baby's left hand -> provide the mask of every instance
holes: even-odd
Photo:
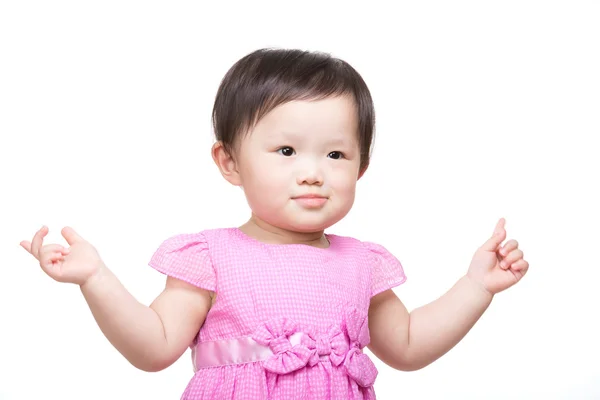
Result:
[[[500,292],[512,286],[519,281],[526,273],[529,267],[528,263],[523,257],[523,251],[518,248],[518,244],[516,240],[512,239],[508,241],[502,247],[501,245],[506,237],[506,231],[504,227],[505,221],[502,217],[497,224],[492,237],[481,246],[475,253],[469,267],[467,275],[478,283],[492,295]]]

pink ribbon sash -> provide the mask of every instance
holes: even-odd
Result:
[[[192,348],[192,358],[195,372],[201,369],[229,365],[264,361],[262,366],[265,370],[275,374],[287,374],[305,367],[312,367],[322,361],[328,361],[335,367],[343,368],[346,374],[360,386],[367,388],[372,386],[377,376],[377,369],[367,355],[361,350],[369,341],[367,320],[355,311],[346,313],[342,328],[333,326],[326,332],[315,333],[310,328],[305,332],[295,323],[286,318],[275,319],[259,326],[252,336],[214,341],[198,342]]]
[[[241,337],[225,340],[201,342],[192,347],[192,359],[195,372],[200,369],[227,365],[248,363],[268,360],[274,354],[270,347],[261,344],[257,342],[250,337]],[[294,345],[301,343],[302,332],[297,332],[289,337],[290,343]]]

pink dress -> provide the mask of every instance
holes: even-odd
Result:
[[[382,246],[346,237],[327,234],[330,246],[325,249],[299,244],[283,245],[262,243],[248,236],[237,228],[225,228],[175,236],[166,240],[151,258],[150,266],[163,273],[216,293],[216,299],[191,347],[195,372],[181,398],[185,400],[224,399],[246,400],[271,399],[375,399],[373,385],[377,372],[376,367],[362,349],[369,343],[368,314],[370,297],[402,283],[406,280],[401,263]]]

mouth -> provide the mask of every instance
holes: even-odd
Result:
[[[305,208],[319,208],[323,206],[327,201],[328,197],[323,196],[314,194],[305,194],[307,195],[298,196],[291,198]]]

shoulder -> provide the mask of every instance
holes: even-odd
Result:
[[[158,271],[168,276],[188,283],[197,287],[211,291],[216,291],[217,285],[217,268],[213,261],[213,250],[217,249],[217,254],[221,253],[218,249],[227,246],[230,229],[210,229],[197,232],[173,234],[162,242],[149,261],[149,265]]]
[[[384,245],[377,243],[371,241],[363,240],[353,237],[334,234],[327,234],[331,241],[336,243],[336,245],[342,248],[347,249],[352,249],[364,252],[372,257],[387,257],[392,256],[391,253]]]
[[[235,228],[215,228],[213,229],[208,229],[196,232],[189,232],[173,234],[162,241],[160,248],[166,251],[178,251],[190,249],[207,249],[210,247],[226,244],[234,235]]]
[[[371,297],[392,288],[400,285],[406,281],[406,277],[403,266],[401,263],[384,245],[370,241],[365,241],[350,237],[342,236],[330,235],[341,249],[350,248],[357,250],[354,254],[361,253],[368,263],[371,276]]]

